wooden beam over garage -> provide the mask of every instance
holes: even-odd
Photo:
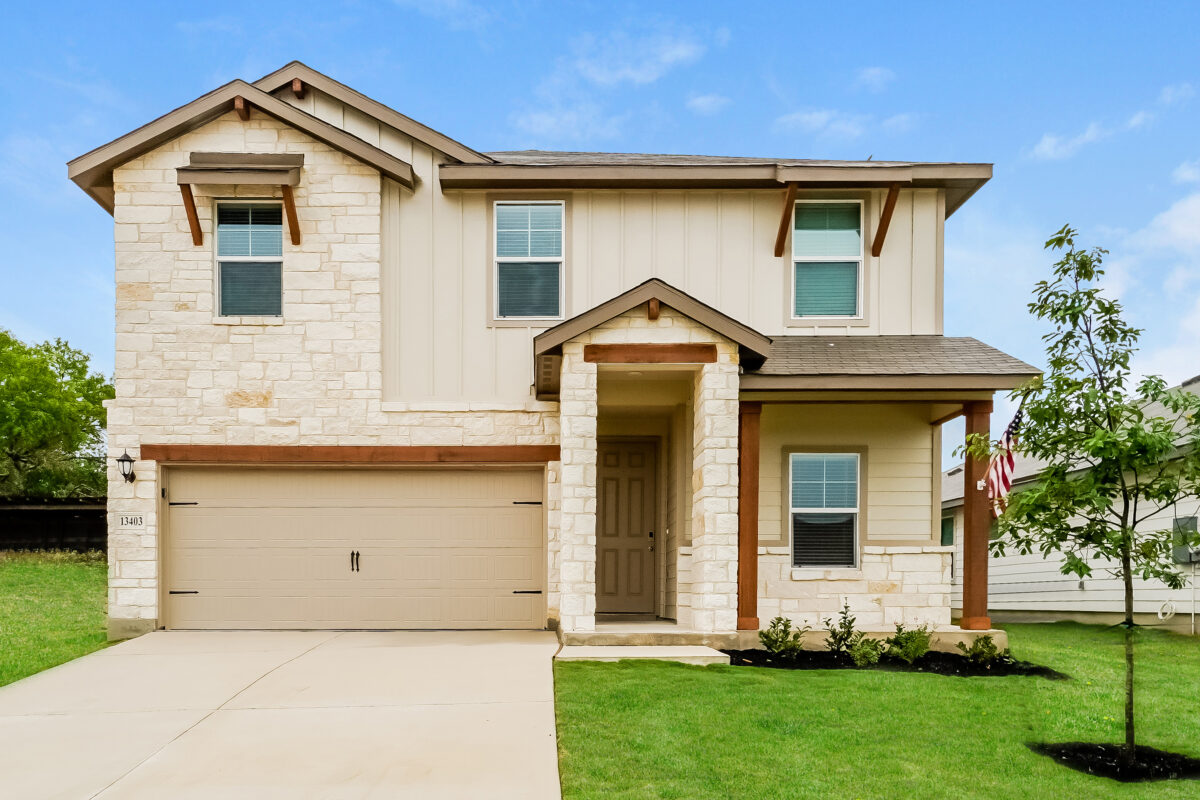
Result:
[[[522,463],[537,464],[560,460],[559,445],[440,446],[286,446],[142,444],[139,457],[144,460],[171,463],[250,464],[327,464],[333,466],[345,464],[419,464],[464,463],[484,464],[499,463]]]

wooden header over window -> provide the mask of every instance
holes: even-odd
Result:
[[[300,174],[304,161],[303,154],[214,153],[192,152],[188,166],[177,169],[177,181],[180,185],[187,184],[296,185],[300,183]]]

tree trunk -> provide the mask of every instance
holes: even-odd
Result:
[[[1122,575],[1124,586],[1125,620],[1124,625],[1124,646],[1126,671],[1125,680],[1125,745],[1122,757],[1127,764],[1132,764],[1136,755],[1134,716],[1134,657],[1133,580],[1130,551],[1127,545],[1122,551]]]

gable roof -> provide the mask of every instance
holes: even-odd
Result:
[[[248,104],[328,145],[377,169],[386,176],[412,189],[415,175],[410,164],[345,131],[300,110],[241,80],[235,80],[113,141],[68,162],[68,176],[111,214],[114,208],[113,169],[183,134],[195,129],[232,110],[235,97],[241,96]]]
[[[298,61],[292,62],[254,82],[255,86],[269,93],[291,84],[297,77],[303,82],[431,147],[463,163],[491,163],[493,159],[433,129],[426,126]]]
[[[771,339],[657,278],[652,278],[625,292],[537,335],[534,339],[534,357],[558,352],[563,343],[651,300],[655,299],[738,344],[742,352],[742,359],[753,363],[760,362],[770,349]]]

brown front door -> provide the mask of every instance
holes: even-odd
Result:
[[[655,443],[650,442],[602,442],[598,443],[597,593],[597,611],[603,613],[654,613],[656,489]]]

